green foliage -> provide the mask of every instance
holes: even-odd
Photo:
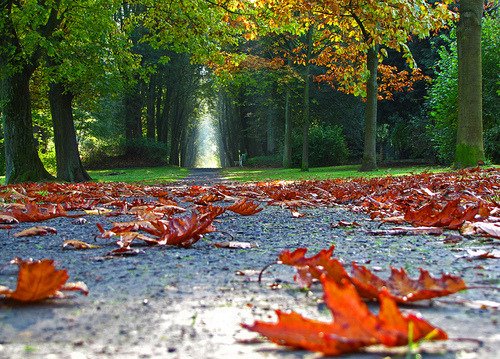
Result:
[[[444,38],[449,45],[438,50],[439,58],[436,64],[438,76],[432,83],[427,100],[431,120],[428,126],[428,131],[440,163],[449,164],[453,162],[456,145],[456,139],[458,112],[458,63],[455,31],[453,30],[448,38]],[[483,90],[483,118],[484,136],[486,157],[497,163],[500,163],[500,95],[498,91],[498,78],[500,78],[500,22],[498,18],[488,17],[483,20],[482,46]]]
[[[126,153],[128,152],[133,153],[137,155],[142,158],[146,158],[153,162],[162,163],[166,163],[167,159],[167,146],[161,142],[157,142],[153,139],[145,138],[137,138],[139,139],[128,140],[126,143]]]
[[[275,155],[259,156],[253,157],[248,159],[243,165],[246,167],[256,167],[260,168],[265,167],[281,167],[282,163],[282,155],[280,154],[273,154]]]
[[[345,139],[342,134],[343,130],[341,126],[324,127],[316,126],[311,126],[309,133],[309,163],[310,167],[319,167],[339,165],[345,163],[349,155]],[[302,149],[302,136],[298,135],[292,136],[292,162],[294,167],[298,167],[301,165]]]
[[[396,158],[421,159],[428,159],[435,158],[436,154],[434,150],[429,144],[431,141],[431,134],[425,129],[429,119],[422,115],[408,115],[406,118],[398,117],[394,118],[394,124],[391,129],[389,140],[392,147],[396,153]]]
[[[448,48],[443,46],[438,52],[439,58],[436,64],[436,68],[438,73],[436,80],[434,80],[430,89],[427,104],[430,109],[431,122],[428,127],[428,130],[434,147],[437,153],[438,162],[450,164],[453,160],[456,144],[456,139],[458,112],[458,63],[455,31],[452,31],[450,38],[442,37],[448,44]]]
[[[52,142],[52,140],[47,147],[42,149],[41,148],[39,149],[38,154],[45,168],[50,174],[55,175],[56,175],[57,171],[55,148]]]

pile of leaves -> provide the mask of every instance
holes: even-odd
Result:
[[[96,227],[96,237],[106,240],[115,248],[108,252],[110,257],[141,253],[140,246],[150,248],[166,246],[191,247],[207,234],[216,231],[217,218],[228,212],[243,216],[253,215],[263,210],[264,206],[278,206],[290,212],[291,219],[305,216],[304,208],[330,207],[341,204],[353,211],[367,213],[372,220],[403,226],[389,230],[396,234],[442,234],[444,229],[459,230],[462,234],[500,238],[500,205],[497,201],[500,183],[500,168],[477,168],[455,172],[378,178],[340,179],[294,182],[281,181],[249,184],[223,183],[211,187],[193,186],[143,186],[120,183],[83,183],[79,184],[33,183],[0,187],[0,229],[12,231],[22,222],[38,223],[57,217],[69,217],[74,224],[84,223],[86,216],[97,215],[104,219]],[[355,351],[372,344],[403,345],[422,339],[446,339],[446,333],[415,316],[402,316],[396,304],[449,295],[467,287],[461,278],[445,275],[435,279],[422,268],[420,279],[410,279],[404,270],[391,269],[391,276],[385,280],[353,262],[351,275],[346,271],[339,260],[332,258],[334,247],[306,259],[306,248],[281,253],[277,262],[296,267],[298,284],[307,288],[315,279],[323,285],[324,299],[334,318],[330,324],[307,319],[294,312],[287,314],[277,311],[278,324],[258,322],[243,327],[263,334],[276,343],[313,350],[332,355]],[[14,300],[33,301],[62,296],[62,291],[73,290],[88,291],[83,283],[66,283],[68,277],[65,270],[55,270],[52,260],[26,261],[17,258],[10,263],[20,267],[16,291],[0,286],[0,295]],[[18,237],[56,233],[55,229],[43,224],[11,234]],[[61,249],[94,249],[102,247],[73,239],[64,241]],[[381,308],[377,316],[370,313],[362,299],[379,300]],[[228,248],[252,248],[254,244],[229,241],[215,245]],[[118,216],[127,216],[127,221],[113,221]],[[357,226],[357,223],[342,223],[336,225]]]

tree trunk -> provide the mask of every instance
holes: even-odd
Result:
[[[138,139],[142,137],[142,97],[140,93],[140,85],[138,84],[125,94],[125,124],[127,147],[127,154],[134,155],[135,151],[134,140]]]
[[[292,168],[292,150],[291,146],[292,134],[292,126],[290,106],[290,98],[291,96],[290,91],[291,91],[289,87],[287,87],[285,101],[285,132],[284,141],[283,164],[283,168]]]
[[[484,0],[460,0],[459,5],[460,18],[457,29],[458,63],[459,101],[457,135],[457,142],[455,156],[455,167],[460,168],[475,166],[485,159],[483,140],[482,113],[482,71],[481,48],[481,31]]]
[[[364,151],[362,165],[359,171],[372,171],[377,169],[376,154],[376,138],[377,116],[377,100],[378,96],[377,77],[378,60],[377,53],[377,47],[375,46],[368,50],[367,55],[367,70],[369,71],[370,75],[367,82],[365,125],[364,147]]]
[[[64,92],[64,86],[59,83],[51,83],[49,91],[49,98],[54,131],[54,139],[56,155],[57,171],[57,179],[61,181],[76,182],[82,182],[91,180],[91,178],[83,167],[80,157],[73,118],[72,107],[73,94],[69,92]]]
[[[150,139],[155,139],[155,116],[156,104],[157,92],[158,88],[156,85],[156,74],[151,74],[150,78],[150,82],[148,88],[148,93],[146,107],[147,118],[146,119],[146,137]]]
[[[304,78],[305,84],[303,98],[303,131],[302,156],[301,171],[309,171],[309,140],[308,133],[309,135],[310,117],[310,80],[309,78],[311,65],[309,61],[311,56],[313,43],[314,28],[312,24],[308,30],[307,37],[307,44],[305,70]]]
[[[12,74],[4,75],[1,81],[1,92],[2,114],[4,134],[5,157],[6,165],[6,176],[5,180],[6,184],[17,183],[29,181],[42,181],[55,179],[45,169],[38,155],[33,135],[32,117],[31,110],[31,101],[29,89],[29,81],[33,71],[25,67]]]
[[[12,2],[6,0],[0,4],[0,14],[2,18],[0,28],[0,75],[1,79],[0,96],[1,114],[3,123],[6,172],[5,184],[29,181],[37,181],[52,180],[53,178],[45,169],[38,155],[33,134],[29,81],[36,68],[39,55],[36,51],[29,61],[25,60],[22,48],[11,18],[11,10]],[[58,12],[52,11],[43,32],[50,33],[57,24],[52,16]]]
[[[267,120],[266,143],[266,155],[270,155],[274,154],[275,150],[275,120],[276,115],[274,99],[274,92],[272,88],[268,96]]]

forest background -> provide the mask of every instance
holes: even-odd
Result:
[[[1,148],[0,171],[9,172],[7,182],[48,178],[56,173],[59,180],[77,181],[90,179],[84,168],[104,167],[109,161],[113,166],[170,165],[187,167],[202,166],[200,152],[203,147],[217,156],[210,162],[222,167],[231,166],[245,154],[248,164],[307,168],[363,162],[367,131],[365,120],[369,111],[375,112],[375,159],[377,164],[407,161],[448,165],[453,164],[457,135],[458,107],[457,3],[450,1],[395,0],[384,2],[358,1],[215,1],[205,0],[173,1],[47,0],[1,1],[0,50],[2,86],[2,147],[5,138],[11,136],[22,150],[30,173],[16,174]],[[487,162],[500,163],[500,33],[499,2],[485,1],[482,28],[482,85],[484,150]],[[372,49],[375,55],[376,105],[370,107],[369,95],[370,71],[367,66]],[[20,120],[24,125],[21,135],[7,131],[9,113],[28,113]],[[17,104],[19,111],[9,106],[8,95],[22,87],[25,82],[28,88]],[[20,73],[23,81],[14,84],[9,79]]]

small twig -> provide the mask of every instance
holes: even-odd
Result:
[[[264,271],[268,268],[273,265],[280,264],[282,263],[280,262],[273,262],[268,264],[260,271],[258,279],[258,283],[262,282],[261,281],[261,278]]]

